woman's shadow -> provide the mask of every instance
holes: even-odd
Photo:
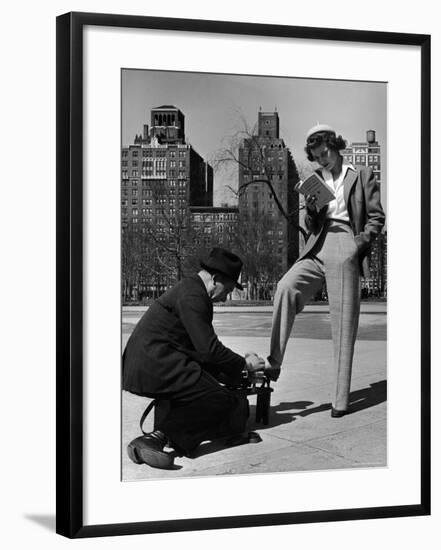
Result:
[[[261,430],[295,421],[297,417],[306,417],[313,414],[331,410],[332,406],[330,402],[314,406],[314,402],[310,401],[298,401],[294,402],[282,402],[270,409],[269,424],[265,425],[259,423],[253,422],[252,427]],[[385,379],[380,381],[372,383],[368,387],[351,392],[349,398],[349,412],[354,413],[374,406],[386,401],[387,397],[387,383]],[[250,418],[253,419],[255,414],[255,405],[250,405]],[[298,410],[298,412],[290,412],[294,409]]]

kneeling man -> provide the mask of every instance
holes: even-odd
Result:
[[[236,288],[242,289],[238,280],[243,263],[238,256],[222,248],[214,248],[206,259],[201,260],[201,269],[198,274],[183,279],[154,302],[139,321],[128,341],[123,357],[123,389],[138,395],[170,401],[170,410],[152,433],[146,434],[142,442],[142,461],[154,467],[169,468],[173,462],[169,453],[164,452],[165,444],[171,445],[179,454],[190,455],[201,442],[220,438],[241,436],[245,432],[248,415],[248,401],[226,386],[240,384],[245,376],[253,376],[264,369],[264,360],[251,353],[243,357],[223,345],[216,336],[213,327],[213,303],[225,301],[228,294]]]

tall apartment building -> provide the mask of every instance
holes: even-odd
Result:
[[[297,170],[290,151],[280,136],[279,127],[279,116],[277,112],[265,112],[259,111],[258,116],[257,134],[244,139],[239,149],[239,213],[241,217],[246,216],[252,220],[259,220],[268,226],[269,244],[276,253],[279,270],[282,274],[292,265],[297,258],[299,253],[298,245],[299,241],[297,226],[298,222],[299,196],[294,190],[294,185],[297,180]],[[289,223],[276,204],[274,193],[276,194],[285,212],[292,219]],[[266,181],[271,182],[274,192],[272,192]]]
[[[191,205],[208,205],[212,204],[213,188],[213,168],[185,141],[185,118],[182,112],[174,106],[166,105],[151,110],[151,129],[145,123],[142,135],[136,135],[133,144],[122,148],[121,170],[122,192],[122,225],[123,231],[129,226],[136,232],[145,232],[145,223],[158,223],[158,229],[163,216],[185,215]]]
[[[144,124],[142,134],[135,136],[133,144],[121,147],[121,214],[122,232],[126,234],[123,244],[123,271],[127,274],[124,284],[123,293],[126,298],[154,291],[162,292],[182,274],[188,250],[192,247],[190,206],[211,206],[213,198],[213,170],[185,139],[185,118],[182,112],[173,105],[164,105],[151,110],[151,125]]]

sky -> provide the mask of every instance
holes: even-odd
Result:
[[[295,161],[300,162],[305,160],[304,146],[306,131],[318,122],[330,125],[350,143],[354,141],[366,141],[366,130],[376,130],[376,138],[382,149],[382,203],[386,209],[387,193],[386,154],[387,150],[387,84],[383,82],[368,82],[220,74],[124,69],[122,73],[122,145],[132,144],[136,134],[142,134],[144,123],[150,125],[150,110],[161,105],[173,105],[182,111],[185,117],[185,127],[186,139],[204,159],[211,161],[219,150],[228,143],[228,138],[243,127],[240,119],[245,119],[250,127],[257,123],[259,109],[265,112],[277,111],[279,115],[280,136],[290,149]],[[237,178],[232,173],[214,172],[214,205],[218,206],[222,202],[235,203],[234,196],[226,186],[237,187]]]

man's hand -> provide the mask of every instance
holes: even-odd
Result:
[[[266,381],[267,377],[264,371],[257,371],[253,372],[248,373],[248,380],[249,384],[255,384],[262,381]]]
[[[253,373],[258,371],[262,371],[265,367],[265,360],[253,352],[245,354],[246,367],[249,373]]]

